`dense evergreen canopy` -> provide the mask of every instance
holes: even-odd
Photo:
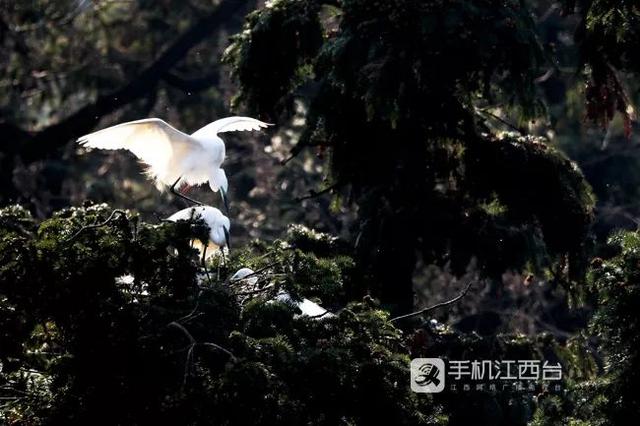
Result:
[[[640,318],[637,308],[640,241],[640,140],[634,107],[640,99],[640,6],[632,0],[219,0],[100,2],[66,0],[41,0],[0,3],[0,423],[16,425],[155,424],[250,424],[617,425],[639,416],[637,352]],[[169,223],[162,219],[185,206],[147,183],[135,159],[123,153],[86,153],[72,142],[82,134],[123,121],[156,115],[187,131],[230,114],[249,115],[277,124],[266,137],[227,139],[233,249],[203,262],[189,241],[208,238],[207,224],[196,221]],[[547,391],[540,380],[525,390],[504,389],[417,395],[409,387],[408,362],[418,356],[453,360],[535,359],[561,363],[564,374],[561,391]],[[323,305],[331,314],[310,318],[295,303],[306,298]],[[256,272],[240,282],[230,279],[242,267]],[[209,192],[200,193],[207,202],[219,199]],[[440,308],[416,311],[441,302]]]
[[[279,0],[250,15],[244,29],[226,53],[242,89],[238,98],[258,114],[281,116],[295,97],[303,97],[309,108],[306,131],[293,153],[308,145],[330,148],[333,186],[349,185],[349,199],[359,206],[360,223],[358,231],[362,264],[376,265],[369,271],[379,283],[383,300],[407,310],[412,304],[411,286],[416,250],[423,254],[425,263],[452,261],[456,270],[463,271],[473,256],[479,257],[489,277],[499,277],[506,268],[519,267],[539,256],[544,240],[551,262],[569,253],[575,267],[592,220],[593,198],[578,168],[539,139],[494,132],[486,122],[497,108],[517,109],[524,119],[538,117],[542,112],[535,85],[545,59],[529,9],[517,1],[411,1],[377,2],[353,0],[337,2]]]

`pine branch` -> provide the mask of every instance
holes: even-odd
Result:
[[[342,184],[338,182],[320,191],[310,190],[308,195],[296,198],[295,201],[298,202],[310,199],[319,197],[334,190],[335,189],[339,188]]]
[[[75,240],[80,234],[89,229],[95,229],[106,226],[115,220],[115,215],[118,214],[126,218],[126,212],[119,209],[115,209],[106,220],[102,222],[97,224],[87,225],[84,226],[65,241],[66,242],[71,242]]]
[[[450,300],[443,302],[437,304],[418,311],[403,315],[392,318],[390,321],[394,322],[413,317],[423,315],[436,309],[454,304],[463,298],[467,293],[471,287],[474,281],[469,282],[465,289],[456,297]]]

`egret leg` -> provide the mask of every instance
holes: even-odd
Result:
[[[187,201],[200,206],[204,205],[204,204],[185,195],[181,193],[175,189],[176,185],[178,184],[182,177],[181,175],[172,185],[171,184],[170,191],[171,193]]]
[[[201,257],[202,266],[208,279],[209,285],[213,285],[212,284],[211,278],[206,264],[206,256],[207,248],[205,245],[202,252],[202,259]]]
[[[218,263],[217,273],[218,277],[218,282],[220,279],[220,271],[222,266],[225,265],[226,265],[226,256],[224,252],[224,248],[222,247],[218,248],[220,249],[222,261]]]
[[[220,246],[219,249],[221,254],[222,260],[222,262],[218,264],[218,281],[219,279],[221,265],[225,265],[226,267],[226,256],[224,250],[224,246]],[[229,246],[230,239],[230,235],[228,229],[223,227],[224,231],[225,239],[225,243],[228,250],[230,250],[230,244]]]

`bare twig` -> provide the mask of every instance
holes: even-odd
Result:
[[[269,285],[262,288],[249,291],[238,292],[232,293],[235,295],[240,296],[251,295],[263,292],[271,289],[275,287],[274,285]]]
[[[187,385],[188,377],[190,376],[191,370],[191,366],[193,362],[193,357],[194,349],[196,344],[194,343],[192,344],[191,344],[187,352],[187,354],[184,369],[183,384],[183,388]]]
[[[316,198],[330,192],[340,186],[340,183],[336,183],[320,191],[318,191],[310,190],[308,195],[300,197],[298,197],[294,200],[297,202],[303,201],[309,199]]]
[[[88,225],[84,226],[74,234],[65,241],[70,242],[74,240],[83,232],[89,229],[94,229],[106,226],[110,223],[115,219],[115,215],[118,214],[122,215],[126,217],[126,212],[122,210],[116,209],[110,215],[104,222],[96,224]]]
[[[197,296],[195,305],[192,311],[188,314],[187,315],[182,317],[175,321],[176,322],[187,321],[191,319],[194,315],[196,315],[199,308],[200,300],[199,300],[202,295],[203,291],[201,291],[203,290],[199,291]]]
[[[194,338],[188,330],[182,325],[175,321],[171,321],[167,326],[168,327],[173,327],[183,332],[183,333],[189,340],[191,344],[195,344],[196,342],[195,338]]]
[[[308,318],[315,319],[321,318],[327,315],[332,314],[331,312],[325,309],[325,310],[326,311],[321,314],[316,315],[308,316]]]
[[[255,276],[259,275],[266,270],[272,267],[282,263],[282,261],[275,261],[247,275],[242,278],[237,280],[238,281],[242,281]],[[230,278],[226,280],[228,284],[230,281],[231,283]]]
[[[534,79],[534,83],[539,84],[541,84],[545,82],[554,75],[555,71],[557,71],[553,68],[550,68],[542,75]]]
[[[181,331],[189,339],[190,343],[188,347],[184,368],[183,389],[187,384],[188,379],[191,373],[191,367],[194,361],[194,353],[195,349],[198,345],[225,353],[233,362],[237,362],[237,357],[229,350],[217,344],[210,342],[206,342],[198,343],[188,330],[182,325],[175,321],[173,321],[166,326],[169,327],[174,327]]]
[[[217,344],[210,342],[203,342],[199,344],[201,345],[208,348],[220,351],[224,353],[229,356],[230,359],[236,363],[237,359],[234,354],[225,348]]]
[[[472,280],[461,293],[453,299],[443,302],[437,304],[418,311],[403,315],[392,318],[389,320],[392,322],[398,321],[404,319],[411,318],[417,316],[423,315],[436,309],[454,304],[465,296],[473,284]]]
[[[210,342],[197,342],[188,330],[182,325],[175,321],[173,321],[166,326],[176,328],[183,332],[190,342],[190,345],[194,347],[198,345],[218,350],[228,355],[234,362],[237,358],[232,352],[225,348],[217,344]]]
[[[522,129],[507,121],[501,117],[485,109],[481,108],[476,108],[476,111],[484,114],[496,120],[515,131],[522,135],[526,132]]]
[[[283,166],[284,166],[292,160],[297,156],[297,153],[293,154],[288,157],[280,162],[280,165]]]
[[[0,386],[0,390],[11,392],[22,395],[27,396],[36,396],[38,395],[32,392],[29,392],[14,388],[10,386]]]

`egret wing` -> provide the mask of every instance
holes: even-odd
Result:
[[[204,206],[200,206],[196,207],[191,207],[183,209],[175,213],[166,219],[174,222],[180,220],[184,220],[201,219],[203,214],[205,210]]]
[[[130,151],[150,167],[150,171],[153,175],[162,176],[166,174],[171,163],[186,155],[196,149],[200,149],[201,145],[186,134],[176,129],[161,119],[151,118],[121,124],[86,135],[78,139],[78,143],[86,147],[111,150],[126,149]]]
[[[196,138],[216,135],[219,133],[235,131],[254,131],[263,129],[272,125],[250,117],[233,116],[217,120],[198,130],[191,135]]]

